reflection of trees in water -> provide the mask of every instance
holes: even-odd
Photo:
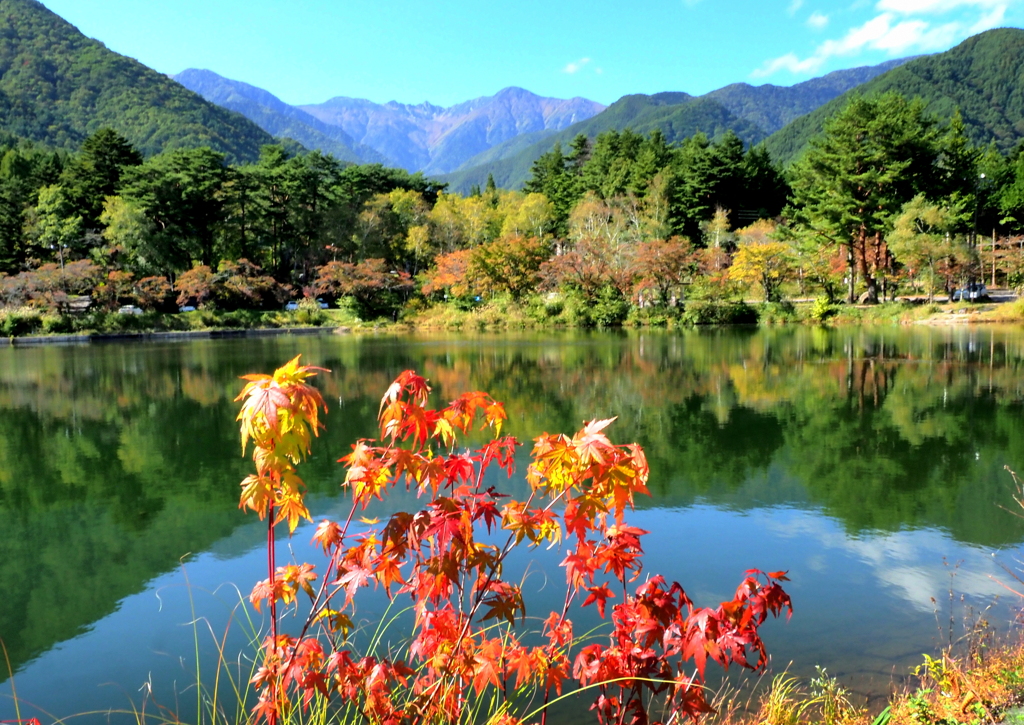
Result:
[[[156,345],[0,350],[0,405],[7,421],[0,443],[0,515],[6,536],[0,544],[0,576],[11,585],[0,609],[0,630],[17,663],[96,620],[154,576],[175,566],[181,554],[202,551],[246,520],[236,509],[237,484],[247,470],[238,450],[234,399],[242,372],[271,369],[302,350],[305,361],[333,370],[316,380],[330,405],[328,428],[303,474],[314,492],[333,492],[342,474],[336,461],[355,439],[372,435],[379,396],[398,372],[412,366],[430,378],[440,401],[472,389],[486,390],[507,404],[510,432],[526,439],[545,431],[574,431],[583,420],[616,415],[615,438],[639,440],[649,452],[655,505],[685,505],[699,498],[743,508],[784,501],[819,505],[853,531],[921,526],[943,526],[961,541],[992,545],[1020,540],[1020,523],[996,506],[1010,500],[1003,464],[1024,466],[1021,372],[1024,361],[1024,334],[997,330],[723,330],[673,334],[650,333],[429,339],[281,338]]]

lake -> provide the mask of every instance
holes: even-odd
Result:
[[[106,710],[129,710],[149,687],[160,704],[194,720],[196,668],[210,679],[219,639],[231,653],[244,649],[249,625],[238,598],[265,574],[263,525],[237,508],[238,484],[252,465],[240,455],[234,403],[244,372],[269,372],[301,351],[305,362],[332,370],[315,379],[330,407],[325,430],[303,470],[315,519],[347,513],[338,460],[357,438],[373,436],[380,395],[399,372],[412,367],[430,379],[438,404],[468,390],[483,389],[506,404],[509,432],[526,442],[543,431],[573,433],[584,420],[619,416],[609,432],[615,442],[641,442],[651,463],[650,494],[628,521],[647,530],[645,570],[680,582],[699,606],[730,598],[745,569],[790,570],[793,620],[772,621],[762,630],[775,667],[806,676],[820,663],[863,698],[884,696],[896,678],[963,631],[964,617],[981,616],[1004,632],[1021,605],[1001,584],[1024,549],[1024,522],[1014,513],[1013,482],[1004,466],[1024,470],[1024,329],[1000,328],[798,328],[691,331],[379,337],[321,336],[0,349],[0,631],[15,677],[0,664],[0,720],[13,718],[15,688],[23,717],[55,718],[90,712],[74,722],[109,722]],[[545,615],[555,605],[549,581],[564,582],[552,552],[539,551],[510,564],[525,576],[533,614]],[[320,561],[309,545],[311,525],[280,543],[279,558]],[[358,614],[369,622],[383,615],[386,600],[369,590]],[[521,477],[506,484],[513,493],[526,490]],[[401,493],[397,505],[416,506],[415,497]],[[518,459],[524,471],[529,444]]]

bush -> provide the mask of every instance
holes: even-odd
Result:
[[[762,324],[779,324],[797,321],[794,305],[788,301],[782,302],[765,302],[760,307],[758,315],[758,321]]]
[[[73,327],[72,320],[64,315],[54,314],[46,314],[41,319],[41,329],[43,333],[50,334],[66,334],[73,331]]]
[[[559,321],[570,327],[589,327],[594,325],[590,313],[590,306],[588,302],[580,292],[573,288],[562,293],[562,309],[559,316]]]
[[[632,307],[625,324],[636,327],[669,327],[679,324],[684,308],[680,306],[656,305],[649,305],[644,307]]]
[[[813,304],[808,315],[811,320],[821,323],[836,315],[839,310],[839,306],[827,298],[823,296],[816,299]]]
[[[589,316],[593,324],[599,327],[607,327],[620,326],[627,318],[630,308],[629,302],[615,286],[605,285],[598,292],[596,299],[592,300],[589,312]]]
[[[7,337],[14,337],[34,334],[39,331],[42,325],[42,317],[41,313],[34,311],[13,310],[0,313],[0,334]]]
[[[319,302],[312,298],[306,297],[299,301],[297,309],[294,316],[295,321],[299,324],[320,327],[327,321],[327,316],[325,312],[320,306]]]
[[[746,324],[756,324],[758,320],[758,314],[756,310],[744,302],[726,302],[722,303],[706,301],[691,301],[686,304],[680,319],[682,324],[694,326],[699,325]]]

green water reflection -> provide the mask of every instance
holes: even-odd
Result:
[[[333,371],[317,380],[329,404],[328,429],[303,475],[323,506],[328,506],[341,475],[336,461],[356,438],[371,435],[380,394],[399,371],[412,366],[430,378],[440,400],[470,389],[485,389],[507,404],[512,432],[524,439],[543,431],[573,431],[585,419],[618,415],[614,437],[642,442],[651,461],[653,498],[644,507],[685,508],[697,502],[742,512],[780,504],[827,514],[851,535],[938,528],[963,545],[1012,548],[1024,540],[1022,521],[1001,507],[1013,503],[1005,465],[1024,467],[1023,332],[1016,329],[857,329],[833,331],[804,328],[683,333],[579,334],[500,337],[371,338],[317,337],[0,350],[0,531],[0,631],[16,671],[36,656],[84,631],[189,554],[203,553],[251,521],[237,510],[237,484],[249,467],[238,454],[234,399],[243,372],[271,369],[295,354]]]

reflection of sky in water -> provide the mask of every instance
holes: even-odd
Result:
[[[1018,332],[977,347],[970,331],[887,332],[799,330],[594,336],[563,340],[301,340],[311,359],[337,371],[321,381],[330,392],[329,428],[306,467],[318,516],[345,517],[344,505],[330,496],[342,474],[334,461],[372,427],[379,394],[395,371],[414,365],[433,377],[438,390],[489,389],[506,399],[516,434],[573,429],[584,417],[619,415],[613,437],[644,442],[652,463],[652,498],[629,521],[652,532],[645,540],[645,570],[680,582],[699,605],[713,605],[731,595],[747,568],[789,569],[796,612],[791,621],[769,622],[763,633],[776,664],[806,676],[820,663],[861,693],[885,693],[891,681],[949,638],[949,590],[955,590],[957,624],[966,605],[981,609],[1006,592],[995,579],[1008,579],[997,561],[1013,562],[1017,544],[996,553],[980,545],[1021,541],[1024,528],[998,505],[1010,503],[1005,463],[1024,459],[1019,361],[1024,359],[1024,338]],[[161,703],[194,720],[192,605],[200,627],[204,676],[238,594],[222,583],[235,582],[245,594],[265,574],[261,524],[235,510],[236,483],[249,469],[237,453],[235,375],[291,358],[293,342],[256,340],[225,344],[83,348],[0,352],[0,405],[27,424],[18,437],[11,421],[0,439],[0,471],[33,484],[8,495],[40,498],[11,523],[28,538],[53,521],[63,522],[65,538],[25,545],[14,536],[4,542],[24,581],[53,585],[18,588],[33,638],[23,644],[17,680],[19,696],[61,716],[140,702],[139,686],[149,678]],[[559,553],[542,551],[510,560],[506,576],[524,580],[532,614],[541,616],[560,606],[565,589]],[[363,590],[359,616],[369,624],[380,620],[387,602],[381,593]],[[279,562],[291,547],[298,560],[323,561],[309,546],[309,526],[280,548]],[[1014,596],[1006,596],[986,614],[999,627],[1012,620]],[[49,626],[61,609],[88,612],[59,632]],[[228,653],[244,649],[246,627],[238,622],[229,629]],[[598,623],[593,608],[573,616],[578,634]],[[75,603],[75,567],[67,563],[81,551],[79,581],[92,584]],[[0,720],[13,717],[8,684],[0,684]],[[396,494],[390,508],[412,509],[422,504],[403,491]],[[187,564],[188,588],[175,560],[188,549],[201,552]],[[500,487],[522,497],[526,486],[521,476]],[[101,571],[126,571],[123,579],[99,577]],[[367,514],[386,517],[389,508],[375,505]],[[523,472],[528,445],[518,461]]]
[[[779,506],[739,512],[702,504],[680,509],[649,509],[632,513],[628,521],[652,532],[645,539],[645,572],[679,581],[698,605],[713,605],[729,597],[749,566],[769,570],[788,568],[795,613],[791,621],[771,621],[763,631],[773,661],[800,675],[813,674],[813,664],[822,664],[860,693],[884,693],[893,674],[899,675],[946,639],[950,586],[971,605],[984,608],[1005,591],[994,579],[1008,578],[996,561],[1011,556],[957,543],[941,532],[928,529],[849,536],[835,521],[818,512]],[[214,655],[213,636],[222,637],[238,592],[225,582],[236,582],[246,595],[252,582],[265,575],[265,558],[258,544],[263,528],[254,522],[175,572],[153,580],[144,592],[123,599],[117,611],[96,623],[89,632],[59,645],[25,667],[16,678],[19,697],[26,703],[39,703],[56,716],[126,706],[138,699],[146,672],[162,704],[173,702],[187,718],[194,709],[193,629],[188,619],[190,586],[204,659]],[[531,614],[542,616],[560,605],[565,585],[558,552],[541,550],[511,560],[506,575],[515,580],[529,571],[526,587]],[[305,524],[290,542],[281,542],[279,560],[291,551],[298,560],[323,561],[319,553],[307,544],[313,528]],[[387,604],[381,593],[363,589],[359,620],[375,625]],[[231,625],[227,651],[243,649],[249,625],[238,620]],[[591,609],[573,616],[578,634],[599,623]],[[989,613],[994,623],[1006,622],[1013,614],[1002,604]],[[0,703],[0,720],[14,716],[9,701]]]

